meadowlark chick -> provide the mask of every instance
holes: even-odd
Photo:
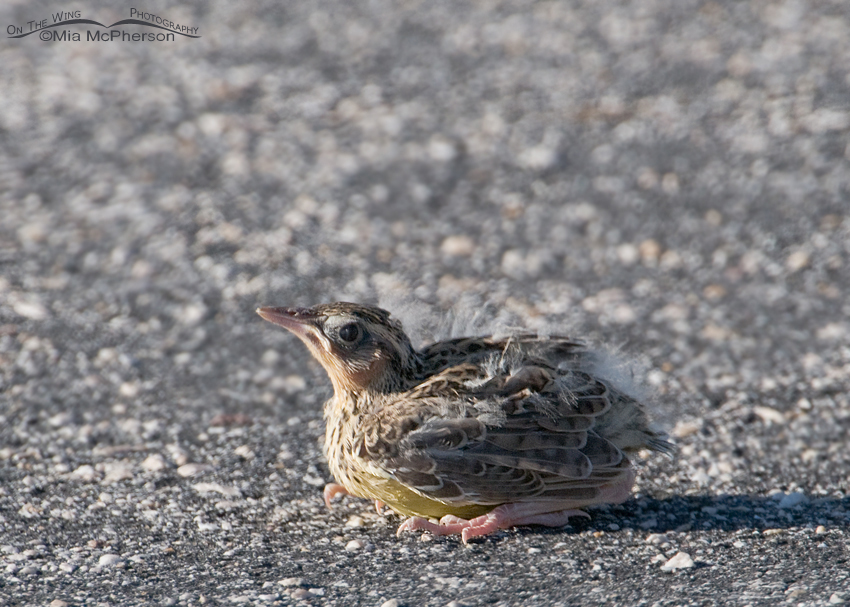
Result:
[[[518,334],[506,338],[476,337],[445,340],[416,351],[398,321],[376,306],[334,302],[309,308],[262,307],[257,310],[259,316],[296,334],[327,371],[335,392],[323,409],[326,422],[325,449],[329,467],[338,484],[328,484],[324,493],[327,506],[337,493],[373,499],[379,511],[384,504],[407,518],[397,532],[425,530],[437,535],[460,534],[465,544],[470,538],[519,525],[564,526],[572,516],[587,516],[580,508],[596,504],[621,503],[628,498],[636,475],[627,454],[646,448],[667,452],[671,445],[652,429],[642,404],[594,374],[597,358],[580,342],[565,337]]]

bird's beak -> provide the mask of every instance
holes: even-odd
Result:
[[[315,334],[317,327],[316,321],[321,317],[309,308],[264,307],[260,307],[256,311],[263,319],[280,326],[288,330],[303,339],[311,335]]]

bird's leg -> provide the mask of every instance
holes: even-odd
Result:
[[[577,516],[590,517],[586,512],[576,509],[571,509],[552,512],[539,512],[539,504],[508,504],[499,507],[488,513],[470,520],[461,531],[461,539],[465,545],[471,538],[486,535],[495,531],[523,525],[538,525],[550,527],[560,527],[568,524],[570,517]]]
[[[350,495],[350,493],[346,490],[344,486],[334,483],[328,483],[325,487],[323,492],[325,504],[328,509],[332,509],[331,502],[332,498],[339,494],[346,495]]]
[[[461,533],[471,522],[452,515],[445,515],[438,523],[421,517],[410,517],[400,525],[397,531],[397,536],[400,536],[403,532],[408,531],[424,530],[438,536],[443,535],[448,535]]]
[[[495,531],[522,525],[538,525],[556,527],[567,525],[570,517],[577,516],[589,517],[588,513],[575,509],[571,509],[552,512],[541,512],[541,509],[551,509],[552,504],[523,504],[518,503],[499,506],[487,514],[468,520],[451,515],[446,515],[436,523],[420,517],[411,517],[398,528],[398,535],[405,531],[425,530],[435,535],[445,535],[460,534],[465,545],[472,538],[489,534]]]
[[[565,502],[558,504],[538,502],[504,504],[481,516],[468,520],[452,515],[445,515],[438,523],[419,517],[412,517],[402,523],[398,530],[398,535],[405,531],[425,530],[435,535],[443,535],[460,534],[463,542],[467,543],[469,539],[491,533],[497,530],[524,525],[538,525],[552,527],[558,527],[568,524],[570,517],[579,516],[590,517],[587,513],[576,508],[598,504],[612,504],[621,503],[628,498],[635,479],[635,472],[629,469],[620,480],[602,488],[593,501]]]
[[[331,500],[337,495],[353,495],[343,486],[336,483],[330,483],[325,486],[323,493],[325,504],[328,509],[332,508]],[[380,514],[385,505],[382,501],[375,499],[374,502],[375,508],[377,513]]]

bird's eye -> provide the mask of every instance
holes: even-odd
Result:
[[[359,339],[361,332],[359,325],[355,323],[350,323],[345,325],[344,325],[339,329],[338,334],[340,340],[348,344],[352,344]]]

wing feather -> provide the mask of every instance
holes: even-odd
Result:
[[[461,505],[486,505],[538,500],[591,502],[603,488],[627,474],[631,464],[623,451],[652,445],[659,438],[648,429],[646,416],[640,404],[582,368],[583,344],[561,337],[542,340],[526,335],[508,339],[472,338],[440,342],[422,351],[428,376],[409,391],[383,403],[363,420],[364,438],[354,453],[422,496],[445,503]]]

